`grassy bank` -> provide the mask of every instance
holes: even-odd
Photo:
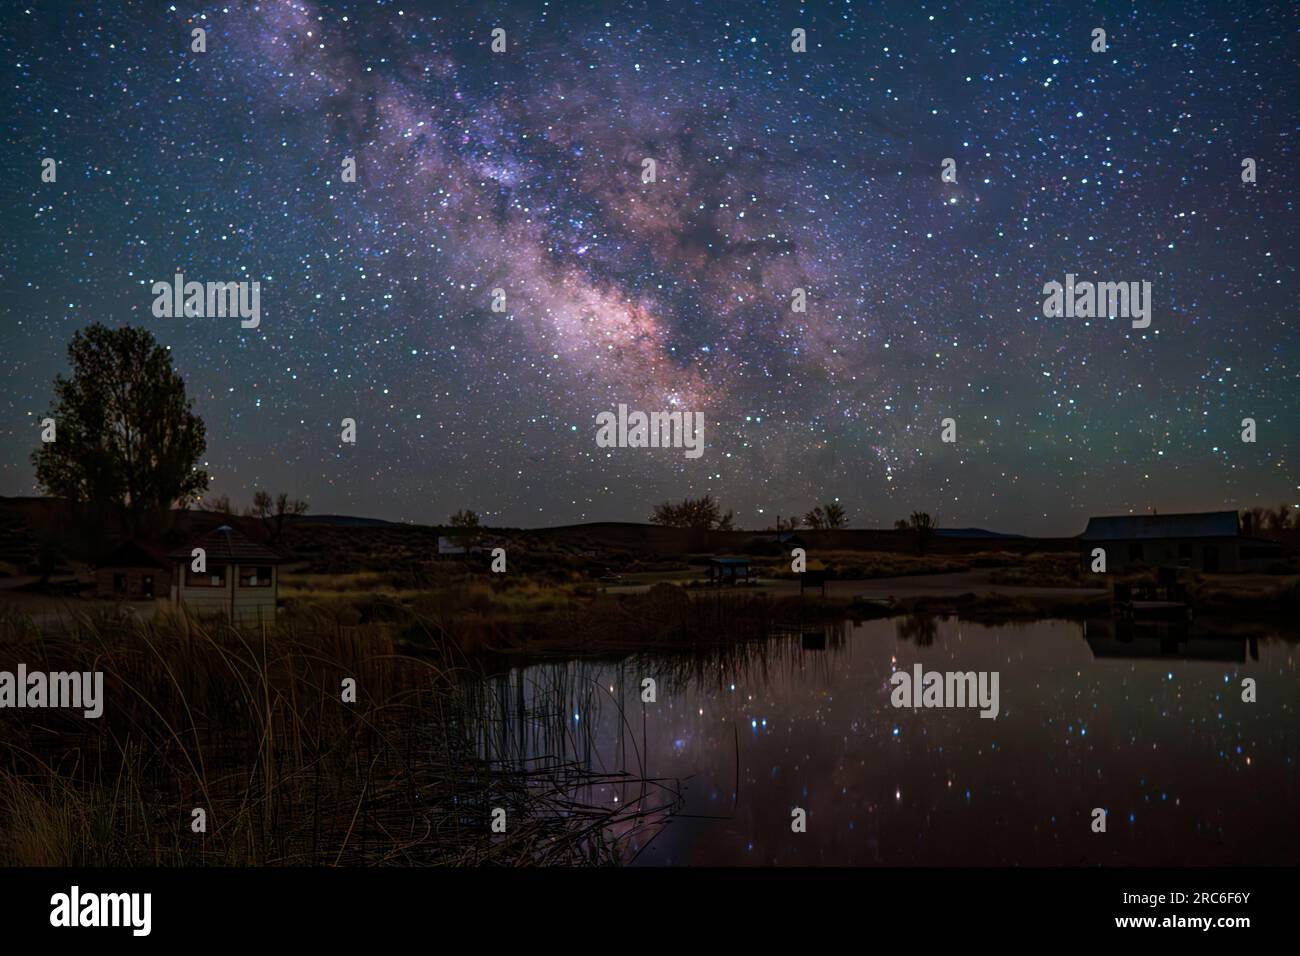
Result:
[[[1108,596],[1066,592],[1035,596],[979,594],[882,600],[767,594],[758,589],[691,590],[665,582],[636,593],[607,594],[585,582],[487,577],[461,567],[435,588],[359,574],[298,580],[276,625],[244,630],[165,614],[151,622],[114,614],[83,615],[51,633],[12,613],[0,615],[0,669],[104,672],[106,705],[99,720],[72,711],[0,709],[0,865],[280,865],[616,863],[680,805],[676,782],[650,779],[636,767],[611,773],[568,755],[591,753],[589,722],[573,723],[568,699],[590,689],[552,688],[547,704],[515,698],[493,683],[506,665],[544,657],[595,658],[659,655],[673,671],[715,681],[734,662],[799,647],[800,641],[770,641],[828,631],[824,624],[901,615],[900,633],[922,642],[939,614],[985,623],[1108,616]],[[1208,576],[1191,582],[1198,620],[1295,622],[1299,590],[1293,578]],[[509,739],[509,726],[545,727],[544,760],[492,743]],[[493,808],[506,811],[506,833],[489,831]],[[191,829],[196,807],[206,812],[206,832]],[[355,703],[342,699],[345,680],[356,681]]]
[[[107,704],[97,721],[68,710],[0,710],[0,865],[96,866],[117,865],[615,863],[631,840],[678,799],[672,784],[598,772],[571,760],[485,760],[477,736],[482,725],[481,700],[448,656],[402,654],[389,624],[348,625],[326,615],[296,614],[279,626],[254,632],[168,620],[148,624],[85,618],[60,635],[39,634],[14,620],[4,621],[4,668],[22,660],[33,671],[103,671]],[[613,806],[593,804],[584,797],[603,782],[630,785],[641,796]],[[490,815],[496,807],[506,810],[507,832],[491,833]],[[341,691],[345,678],[357,681],[356,703],[344,703]],[[192,832],[195,807],[207,813],[207,832]]]
[[[407,582],[407,591],[389,586],[367,591],[376,582],[356,575],[311,579],[289,586],[287,603],[293,607],[321,609],[349,624],[384,622],[395,625],[400,639],[464,661],[484,652],[514,653],[530,648],[542,652],[569,653],[684,648],[758,640],[808,621],[921,614],[950,615],[985,623],[1044,618],[1082,619],[1110,614],[1110,597],[1096,592],[1098,578],[1079,574],[1076,560],[1063,555],[1016,556],[1010,565],[991,553],[984,558],[993,569],[988,590],[873,600],[764,592],[763,587],[704,588],[685,580],[660,581],[647,589],[608,593],[577,575],[557,582],[520,575],[493,575],[463,567],[443,570],[438,581]],[[1277,620],[1300,611],[1300,583],[1295,575],[1192,575],[1185,579],[1196,616]],[[1155,584],[1154,571],[1106,576],[1104,583]],[[1041,593],[998,593],[998,587],[1055,589]],[[924,565],[934,574],[949,560],[944,558]],[[877,570],[900,570],[891,564],[877,566]]]

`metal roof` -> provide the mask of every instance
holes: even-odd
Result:
[[[193,548],[204,548],[209,563],[229,564],[233,563],[250,564],[254,562],[275,563],[285,560],[281,555],[267,547],[253,541],[239,531],[224,524],[186,546],[170,552],[169,557],[189,560]]]
[[[1202,513],[1137,515],[1091,517],[1085,530],[1079,537],[1083,540],[1121,540],[1237,537],[1239,533],[1238,515],[1234,510]]]

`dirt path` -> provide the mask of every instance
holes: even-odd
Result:
[[[45,629],[71,623],[76,617],[96,614],[119,608],[130,608],[144,620],[151,620],[156,610],[156,601],[118,601],[56,596],[31,593],[15,589],[25,581],[14,584],[9,586],[0,585],[0,612],[11,612],[30,619],[38,628]]]

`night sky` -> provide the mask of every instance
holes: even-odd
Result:
[[[855,526],[881,526],[920,508],[946,526],[1074,535],[1090,514],[1211,509],[1300,501],[1300,340],[1296,320],[1297,8],[1291,4],[1158,4],[756,3],[236,3],[187,6],[107,0],[98,4],[6,4],[0,50],[4,86],[0,495],[37,494],[29,458],[72,332],[92,322],[143,325],[168,347],[207,428],[211,493],[246,505],[257,487],[307,498],[313,510],[434,523],[467,506],[493,524],[536,526],[595,520],[646,521],[656,501],[711,492],[749,528],[838,497]],[[1043,285],[1070,273],[1087,280],[1153,283],[1152,326],[1133,330],[1127,318],[1043,318]],[[261,326],[242,330],[238,318],[154,318],[151,285],[180,273],[193,281],[261,281]],[[704,411],[706,450],[597,448],[595,415],[617,407]],[[339,443],[342,418],[357,419],[357,445]],[[207,28],[207,53],[190,52],[192,27]],[[957,420],[957,443],[939,441],[943,417]],[[1258,443],[1241,442],[1242,418],[1258,421]],[[39,180],[44,157],[58,161],[56,184]],[[1240,181],[1244,157],[1257,160],[1258,183]],[[943,158],[957,160],[957,183],[940,181]],[[339,180],[344,158],[357,158],[357,182]],[[791,311],[793,288],[807,289],[807,313]],[[807,30],[807,53],[791,51],[793,28]],[[656,159],[658,182],[641,183],[645,157]],[[1107,30],[1108,51],[1090,51],[1095,27]],[[490,52],[495,27],[506,29],[507,52]],[[492,288],[506,290],[506,312],[490,310]]]

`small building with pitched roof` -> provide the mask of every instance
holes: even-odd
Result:
[[[119,545],[95,569],[96,586],[94,595],[121,600],[145,600],[168,597],[174,563],[163,548],[145,541],[129,540]]]
[[[184,608],[197,616],[220,616],[233,623],[245,624],[274,621],[278,596],[278,569],[285,559],[272,549],[252,540],[230,525],[222,525],[184,547],[170,552],[169,557],[175,562],[171,578],[171,598],[173,605]],[[201,570],[194,570],[199,558],[195,551],[202,551]]]
[[[1264,570],[1272,563],[1282,560],[1284,551],[1279,544],[1267,540],[1242,537],[1237,511],[1218,511],[1202,513],[1133,515],[1092,517],[1079,539],[1085,568],[1091,564],[1091,551],[1099,546],[1105,550],[1107,571],[1127,570],[1140,566],[1155,568],[1179,568],[1209,573]]]

